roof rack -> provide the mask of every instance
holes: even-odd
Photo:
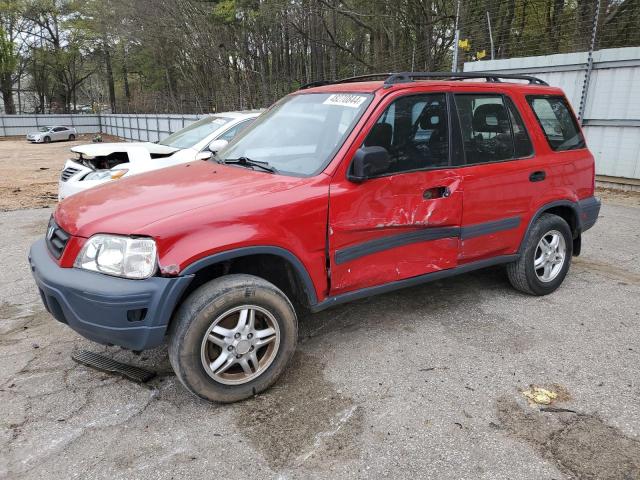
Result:
[[[349,77],[341,79],[335,80],[321,80],[308,83],[303,85],[299,89],[301,90],[321,86],[340,83],[346,83],[377,79],[383,78],[386,79],[397,74],[391,73],[375,73],[373,74],[368,74],[357,76]]]
[[[497,72],[400,72],[398,73],[379,73],[357,76],[331,81],[318,81],[303,85],[300,89],[304,89],[332,84],[356,82],[366,80],[372,80],[378,78],[385,78],[384,84],[384,88],[388,88],[396,84],[407,83],[422,79],[444,79],[449,80],[484,79],[488,82],[493,83],[498,83],[502,81],[501,79],[514,80],[525,80],[531,85],[537,85],[548,86],[546,82],[536,77],[526,75],[508,74],[504,74]]]

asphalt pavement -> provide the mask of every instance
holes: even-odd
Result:
[[[512,290],[499,267],[359,301],[300,319],[299,348],[287,373],[271,390],[255,398],[232,405],[207,404],[188,394],[173,376],[164,347],[137,354],[88,342],[43,311],[26,259],[29,244],[44,232],[51,209],[22,210],[0,213],[0,461],[0,479],[37,479],[306,478],[563,479],[640,479],[640,207],[623,203],[604,203],[598,225],[584,235],[582,255],[575,259],[564,285],[551,296],[535,298]],[[144,386],[74,363],[72,352],[84,348],[157,371],[159,376]],[[559,394],[550,409],[530,405],[521,392],[534,384]]]

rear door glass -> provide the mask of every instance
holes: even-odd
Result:
[[[455,98],[457,111],[461,126],[462,137],[467,164],[476,164],[508,160],[514,158],[514,144],[509,113],[504,103],[503,95],[477,94],[456,94]]]
[[[556,151],[561,151],[585,148],[585,142],[577,122],[566,100],[560,96],[528,96],[527,99],[534,112],[551,148]]]

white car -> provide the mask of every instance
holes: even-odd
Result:
[[[30,142],[35,143],[48,143],[54,141],[63,141],[67,140],[72,141],[77,137],[77,132],[75,128],[63,126],[43,126],[36,132],[31,132],[26,135],[26,139]]]
[[[61,200],[71,195],[114,180],[129,176],[210,157],[211,153],[223,148],[228,142],[251,123],[261,112],[234,112],[222,113],[206,117],[170,135],[157,143],[141,142],[95,143],[70,148],[78,156],[66,162],[59,181],[58,199]]]

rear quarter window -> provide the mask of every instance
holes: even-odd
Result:
[[[562,151],[585,148],[586,144],[577,122],[565,98],[561,96],[527,96],[528,102],[534,112],[539,123],[551,148],[556,151]]]

